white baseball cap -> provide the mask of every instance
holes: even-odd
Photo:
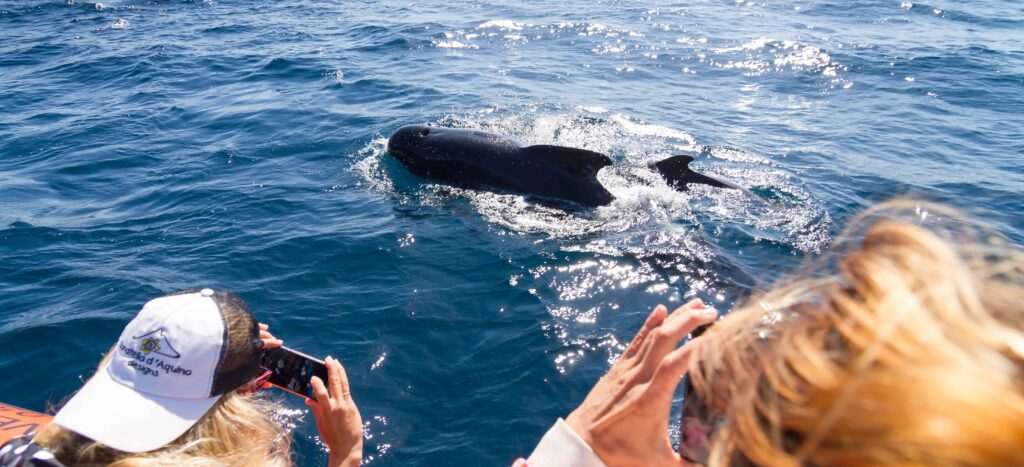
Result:
[[[123,331],[107,362],[54,417],[55,424],[118,450],[135,453],[150,451],[169,444],[188,430],[226,393],[238,388],[258,375],[261,342],[257,323],[242,300],[231,293],[204,289],[159,297],[148,302]]]

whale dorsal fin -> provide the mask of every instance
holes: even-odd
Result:
[[[693,171],[687,166],[695,160],[692,156],[680,154],[681,155],[673,155],[673,156],[653,164],[663,175],[684,173]]]
[[[740,190],[752,195],[749,191],[731,182],[711,176],[698,173],[689,168],[689,164],[695,159],[691,156],[687,155],[673,155],[673,156],[653,164],[652,167],[658,171],[670,186],[679,191],[687,191],[689,184],[703,184],[721,188],[730,188]]]
[[[614,162],[606,155],[591,151],[580,149],[549,145],[534,145],[522,149],[542,158],[551,164],[575,175],[583,177],[594,176],[602,168],[610,165]]]

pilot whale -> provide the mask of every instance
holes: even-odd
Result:
[[[490,187],[550,199],[567,201],[588,207],[602,206],[611,203],[615,197],[596,179],[599,170],[614,163],[607,155],[587,150],[549,145],[522,146],[503,136],[479,130],[412,125],[400,128],[388,140],[387,151],[415,175],[453,185],[477,189]],[[746,191],[730,182],[694,172],[688,166],[693,159],[690,155],[676,155],[651,165],[675,190],[684,191],[693,183]]]

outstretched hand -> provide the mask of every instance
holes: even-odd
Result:
[[[668,434],[668,421],[673,395],[691,359],[699,357],[700,338],[696,339],[681,347],[675,347],[683,338],[700,326],[714,321],[717,315],[714,309],[705,307],[701,300],[697,299],[685,304],[669,315],[666,308],[660,305],[654,309],[623,354],[604,377],[597,383],[580,406],[569,415],[567,422],[607,465],[679,466],[687,464],[673,449]]]
[[[328,370],[330,391],[319,377],[314,376],[311,380],[314,391],[315,399],[306,399],[307,404],[313,413],[320,436],[330,451],[329,467],[358,467],[362,459],[362,448],[363,444],[361,416],[351,395],[348,379],[344,369],[340,362],[332,357],[328,357],[324,360]]]

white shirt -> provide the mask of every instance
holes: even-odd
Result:
[[[607,467],[604,463],[591,448],[563,419],[559,418],[553,427],[548,430],[527,460],[528,467]]]

